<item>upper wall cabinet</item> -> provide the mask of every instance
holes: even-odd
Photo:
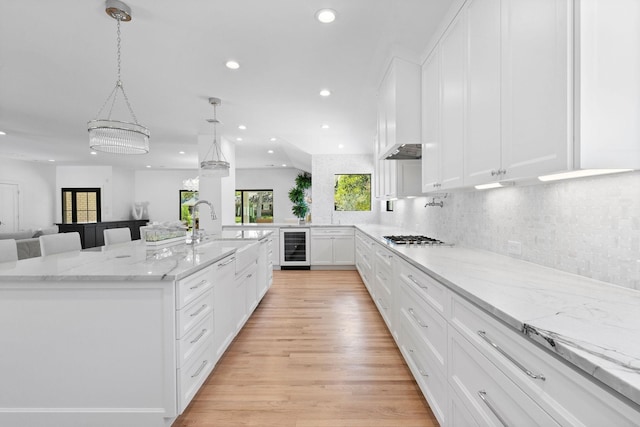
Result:
[[[441,36],[435,48],[423,65],[423,192],[503,180],[512,180],[577,169],[598,168],[640,169],[640,78],[640,3],[633,0],[482,0],[468,0]]]
[[[379,142],[378,155],[393,151],[393,147],[400,144],[421,144],[420,97],[420,65],[395,57],[391,62],[384,77],[379,89],[378,100]]]
[[[581,0],[577,5],[576,13],[580,18],[576,28],[576,73],[575,80],[576,96],[574,169],[603,168],[640,169],[640,2],[636,0]]]

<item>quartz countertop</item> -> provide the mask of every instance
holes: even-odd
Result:
[[[241,224],[223,225],[223,229],[242,228],[287,228],[287,227],[294,228],[303,228],[326,227],[348,227],[352,228],[355,226],[352,224],[332,224],[310,223],[301,224],[293,223],[253,223],[249,224]]]
[[[636,403],[640,405],[640,292],[486,251],[455,246],[422,247],[411,245],[398,245],[383,239],[384,235],[403,234],[403,230],[393,227],[373,225],[356,225],[358,229],[396,253],[402,258],[536,342],[548,350]]]
[[[181,243],[164,246],[148,246],[141,240],[86,250],[63,253],[11,262],[0,263],[0,282],[41,281],[99,281],[103,280],[118,281],[171,281],[181,279],[216,262],[223,258],[236,252],[242,245],[242,241],[246,240],[246,244],[257,244],[257,240],[269,234],[269,232],[253,233],[250,239],[233,233],[219,235],[194,246]]]

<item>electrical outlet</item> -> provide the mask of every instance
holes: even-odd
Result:
[[[508,243],[507,250],[508,254],[513,255],[521,255],[522,253],[522,246],[521,242],[509,240]]]

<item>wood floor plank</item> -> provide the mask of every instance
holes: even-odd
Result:
[[[174,422],[173,427],[275,426],[282,427],[377,427],[381,426],[436,427],[438,423],[421,393],[384,323],[356,271],[274,271],[274,284],[184,413]]]

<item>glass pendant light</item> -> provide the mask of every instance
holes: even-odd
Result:
[[[204,159],[201,163],[200,170],[200,175],[207,176],[215,176],[224,177],[229,176],[229,171],[230,165],[224,156],[217,140],[217,126],[220,122],[217,120],[216,109],[217,106],[221,105],[221,100],[218,98],[209,98],[209,102],[214,108],[214,119],[207,119],[208,122],[213,124],[214,128],[214,135],[212,144],[204,157]],[[210,161],[206,159],[209,155],[211,155]]]
[[[106,13],[117,21],[117,77],[115,86],[98,112],[95,119],[88,122],[88,128],[91,150],[117,154],[145,154],[149,152],[149,129],[139,124],[125,92],[121,77],[121,47],[120,24],[131,20],[131,9],[123,2],[116,0],[106,0]],[[132,121],[112,120],[112,113],[119,94],[128,108]],[[110,105],[106,118],[99,118],[107,106]]]

